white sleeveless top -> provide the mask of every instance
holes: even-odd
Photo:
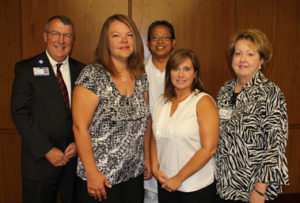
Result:
[[[163,172],[170,177],[176,175],[191,158],[195,153],[195,152],[201,148],[201,144],[199,127],[197,119],[196,106],[199,100],[204,96],[208,94],[202,92],[197,94],[192,93],[184,100],[178,106],[172,117],[169,117],[171,108],[171,102],[169,101],[165,104],[165,98],[161,95],[155,106],[153,118],[153,134],[156,141],[157,153],[160,169]],[[209,185],[214,182],[215,164],[214,156],[212,157],[205,166],[184,181],[177,191],[188,192],[196,191]]]

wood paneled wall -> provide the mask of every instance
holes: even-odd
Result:
[[[13,68],[16,61],[21,59],[21,38],[20,34],[21,30],[20,15],[20,0],[14,0],[8,1],[0,0],[0,24],[1,28],[0,35],[0,42],[1,46],[0,51],[0,65],[1,69],[0,80],[0,128],[13,128],[12,121],[10,115],[10,104],[9,106],[10,98],[11,86],[13,78]]]
[[[298,93],[300,86],[300,69],[298,59],[300,55],[300,1],[296,0],[165,0],[113,0],[107,1],[85,0],[54,0],[50,1],[28,0],[0,0],[0,24],[2,29],[0,33],[1,46],[0,53],[1,58],[0,93],[0,203],[21,202],[20,148],[21,140],[12,122],[9,104],[14,65],[17,61],[30,57],[44,50],[42,34],[46,20],[53,15],[61,14],[66,15],[72,19],[75,25],[76,37],[71,56],[85,63],[91,63],[94,59],[94,51],[96,47],[102,24],[108,16],[117,13],[129,15],[136,23],[146,46],[147,30],[150,23],[159,19],[165,19],[174,24],[177,44],[175,48],[188,48],[194,50],[199,58],[202,76],[206,90],[214,96],[224,82],[234,77],[226,56],[226,48],[231,35],[237,30],[244,28],[257,28],[265,32],[273,44],[274,54],[270,67],[266,70],[265,75],[280,86],[288,102],[289,125],[290,127],[287,154],[289,164],[290,184],[283,189],[285,193],[300,192],[300,154],[297,149],[300,144],[300,97]],[[145,45],[145,56],[149,57],[149,51]]]
[[[21,25],[20,18],[21,12],[20,5],[20,0],[12,0],[8,1],[4,0],[0,0],[0,46],[1,44],[0,53],[0,203],[6,203],[21,202],[21,186],[20,163],[20,139],[14,127],[10,114],[10,96],[13,77],[13,68],[16,61],[21,59]]]

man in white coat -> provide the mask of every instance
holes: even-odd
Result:
[[[155,21],[149,26],[148,30],[148,34],[147,45],[151,53],[151,55],[145,64],[146,71],[149,83],[150,109],[152,115],[154,110],[154,106],[156,101],[161,94],[163,94],[164,90],[165,71],[168,60],[169,59],[176,44],[174,28],[169,22],[163,20],[161,21]],[[157,188],[157,180],[153,177],[150,179],[144,181],[145,195],[144,203],[158,203]]]

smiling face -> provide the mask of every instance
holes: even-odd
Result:
[[[160,58],[162,58],[169,57],[171,53],[174,48],[176,43],[175,39],[171,39],[172,36],[168,27],[164,25],[156,25],[152,30],[150,36],[150,41],[147,41],[147,45],[153,57]]]
[[[237,78],[245,83],[251,80],[254,75],[258,72],[261,67],[263,63],[263,59],[261,59],[256,46],[253,42],[250,41],[245,39],[240,39],[242,40],[237,41],[235,46],[235,50],[232,59],[232,67],[234,71],[237,76]]]
[[[194,67],[190,58],[188,56],[186,59],[185,58],[181,64],[176,67],[172,68],[170,72],[171,82],[173,85],[177,94],[180,92],[181,93],[190,92],[192,91],[192,87],[193,81],[195,77],[196,73]]]
[[[64,25],[62,21],[58,19],[53,19],[49,24],[47,31],[43,33],[44,41],[46,44],[46,49],[47,51],[50,55],[56,62],[60,62],[64,61],[69,54],[71,50],[73,39],[73,30],[72,25]]]
[[[134,48],[134,40],[133,33],[129,28],[128,26],[121,22],[117,20],[113,21],[115,22],[112,22],[108,30],[109,44],[109,49],[112,61],[114,62],[117,61],[127,61],[133,52]]]

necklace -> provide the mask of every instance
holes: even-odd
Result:
[[[124,82],[128,81],[127,80],[127,77],[123,75],[121,77],[121,81]]]

